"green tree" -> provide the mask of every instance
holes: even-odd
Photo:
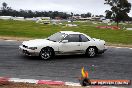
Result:
[[[107,4],[111,6],[111,10],[107,10],[106,13],[107,18],[111,18],[110,17],[114,19],[115,21],[116,23],[117,21],[117,25],[118,27],[118,23],[121,21],[124,21],[128,19],[129,18],[128,13],[130,12],[131,8],[131,3],[130,3],[126,0],[105,0],[105,4]]]
[[[85,18],[90,17],[91,17],[91,13],[89,12],[85,14],[81,14],[81,17]]]
[[[105,11],[106,15],[107,20],[108,19],[112,19],[111,14],[112,16],[112,11],[107,10]]]
[[[3,2],[2,5],[3,6],[2,9],[5,10],[7,9],[7,3]]]
[[[2,4],[1,10],[1,14],[0,15],[3,15],[8,16],[10,14],[11,15],[13,10],[11,9],[12,8],[7,6],[8,4],[4,2]]]

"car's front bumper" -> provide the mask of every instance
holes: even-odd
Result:
[[[19,46],[19,50],[25,55],[30,56],[39,56],[39,53],[34,50],[29,49],[22,47],[24,46]]]
[[[106,45],[105,48],[101,50],[98,50],[98,54],[100,54],[104,53],[107,49]]]

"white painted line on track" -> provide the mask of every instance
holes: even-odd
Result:
[[[128,47],[122,47],[110,46],[106,46],[109,48],[113,48],[124,49],[124,48],[128,49],[132,49],[132,48]]]
[[[121,47],[115,47],[118,48],[123,48]]]
[[[17,82],[30,83],[35,83],[35,85],[38,81],[39,80],[31,79],[26,79],[14,78],[10,78],[9,81],[12,82]]]
[[[72,86],[81,86],[80,83],[69,82],[65,82],[65,85]]]
[[[13,41],[17,41],[15,40],[4,40],[7,41],[12,42]]]

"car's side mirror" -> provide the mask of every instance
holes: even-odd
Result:
[[[62,43],[68,43],[68,40],[62,40]]]

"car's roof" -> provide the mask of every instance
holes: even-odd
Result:
[[[79,32],[68,31],[60,31],[61,33],[70,34],[83,34]]]

